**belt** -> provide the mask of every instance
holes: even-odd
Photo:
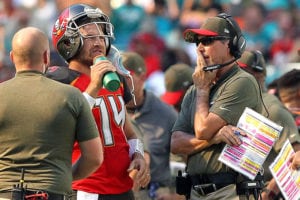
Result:
[[[26,190],[24,195],[23,193],[22,195],[21,191],[20,191],[0,192],[0,198],[6,198],[14,200],[16,199],[19,200],[25,199],[30,200],[35,200],[39,199],[44,200],[67,200],[71,199],[71,195],[66,195],[53,193],[41,190],[35,190],[37,191],[30,190]]]
[[[198,175],[191,175],[191,181],[193,189],[203,196],[216,191],[222,188],[231,184],[236,184],[237,173],[232,173],[228,172],[226,173],[204,174]]]

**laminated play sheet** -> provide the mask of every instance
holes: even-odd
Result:
[[[274,161],[269,167],[269,168],[279,187],[285,199],[292,200],[299,200],[300,198],[300,171],[298,170],[293,170],[290,168],[290,164],[289,159],[294,153],[293,147],[289,141],[290,140],[286,140],[280,152],[277,156]]]
[[[245,108],[245,109],[238,122],[237,127],[243,131],[247,133],[247,136],[239,136],[243,143],[239,146],[231,146],[226,144],[219,158],[219,160],[236,171],[244,175],[250,179],[250,180],[254,180],[257,174],[261,169],[263,164],[271,149],[274,143],[278,138],[283,128],[283,127],[275,123],[269,119],[249,108]]]

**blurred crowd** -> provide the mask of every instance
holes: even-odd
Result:
[[[123,53],[122,60],[127,62],[127,67],[133,77],[128,84],[132,84],[135,89],[136,105],[127,105],[129,115],[145,135],[144,140],[150,142],[146,146],[150,152],[160,152],[152,155],[151,183],[160,183],[162,180],[156,180],[160,174],[167,175],[169,169],[165,170],[167,174],[161,173],[162,162],[157,162],[159,156],[164,161],[171,160],[174,165],[171,170],[177,167],[184,168],[185,158],[171,154],[171,159],[169,159],[169,133],[177,115],[181,108],[181,101],[187,89],[193,84],[192,76],[197,57],[195,43],[184,42],[183,31],[187,29],[198,29],[208,17],[216,16],[220,13],[224,12],[232,16],[238,22],[247,43],[246,51],[260,51],[266,62],[267,70],[262,72],[266,78],[265,83],[269,90],[273,84],[277,84],[276,80],[292,68],[300,68],[300,0],[100,0],[0,0],[0,83],[10,79],[15,76],[15,68],[10,60],[11,43],[13,35],[22,28],[29,26],[34,26],[46,33],[50,41],[51,53],[51,61],[50,66],[68,66],[52,45],[52,30],[56,20],[61,12],[70,5],[78,3],[84,3],[100,8],[109,18],[114,26],[114,39],[111,43]],[[176,110],[170,110],[163,102],[173,105]],[[149,183],[148,191],[142,191],[151,194],[153,184]],[[139,58],[134,54],[128,54],[124,52],[135,52],[143,58]],[[161,156],[161,150],[165,147],[165,155]],[[155,139],[163,143],[152,143]],[[157,186],[164,187],[169,184],[162,184]],[[151,105],[155,105],[155,109],[150,109]],[[157,126],[146,130],[151,125]],[[172,171],[173,179],[176,174]],[[145,63],[137,61],[135,59],[144,61]],[[149,94],[148,90],[156,95]],[[174,195],[174,190],[169,193]],[[144,199],[142,195],[139,199]],[[132,56],[132,58],[123,59]]]
[[[247,41],[247,50],[260,50],[265,57],[268,67],[268,76],[265,83],[269,83],[286,71],[288,66],[299,61],[297,50],[300,46],[300,0],[176,0],[83,0],[30,0],[0,0],[0,83],[14,76],[14,68],[9,60],[10,44],[13,34],[21,28],[28,26],[36,26],[48,34],[50,41],[52,28],[59,13],[70,4],[84,2],[98,7],[109,16],[114,27],[115,40],[111,43],[123,51],[130,50],[139,53],[145,59],[148,79],[145,86],[159,95],[163,94],[165,90],[163,84],[159,84],[163,79],[164,73],[169,66],[178,63],[183,63],[191,66],[195,66],[194,44],[185,43],[182,36],[184,28],[199,28],[201,24],[207,17],[216,15],[221,12],[225,12],[233,16],[238,22]],[[66,65],[54,50],[51,55],[51,65]]]

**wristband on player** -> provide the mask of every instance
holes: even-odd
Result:
[[[88,102],[90,106],[90,108],[93,108],[96,102],[95,98],[91,97],[87,92],[83,92],[83,96],[85,97]]]
[[[134,153],[140,153],[143,157],[144,155],[144,149],[142,141],[139,139],[130,139],[128,140],[129,148],[129,155],[131,159]]]

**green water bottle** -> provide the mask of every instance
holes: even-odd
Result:
[[[111,71],[104,74],[102,82],[104,87],[108,90],[111,91],[115,91],[119,89],[120,85],[120,80],[118,76],[115,72],[114,72]],[[103,56],[98,56],[93,59],[94,64],[101,60],[107,60],[107,58]]]

